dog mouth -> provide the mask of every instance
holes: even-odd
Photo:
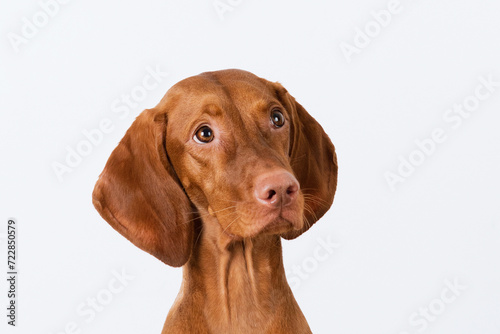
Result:
[[[264,225],[260,232],[262,234],[278,234],[286,232],[290,230],[294,229],[294,225],[292,222],[285,218],[281,215],[278,216],[278,217],[273,220],[269,223]]]
[[[215,211],[209,210],[210,215],[217,219],[221,229],[221,233],[233,241],[238,241],[247,238],[252,238],[261,235],[277,235],[302,229],[304,224],[304,210],[302,196],[299,199],[290,205],[282,206],[277,206],[272,208],[245,201],[240,202],[230,208]]]
[[[227,228],[223,228],[223,233],[231,239],[237,241],[246,238],[252,238],[261,235],[277,235],[291,231],[300,229],[302,224],[302,220],[296,219],[290,219],[290,215],[282,212],[278,212],[274,214],[268,214],[260,219],[244,219],[240,218],[238,224]],[[297,217],[299,216],[296,212],[293,216]]]

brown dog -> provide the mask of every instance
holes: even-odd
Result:
[[[182,288],[168,315],[162,333],[204,333],[227,334],[246,333],[298,334],[311,332],[286,280],[282,258],[281,237],[291,240],[309,229],[332,205],[337,183],[337,162],[334,147],[322,128],[280,84],[273,83],[241,70],[225,70],[204,73],[184,80],[173,86],[155,108],[144,111],[134,122],[110,157],[94,189],[93,203],[103,218],[115,229],[137,246],[171,266],[184,266]]]

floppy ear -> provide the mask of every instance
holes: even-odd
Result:
[[[187,262],[191,252],[194,228],[190,215],[191,203],[178,182],[174,171],[168,159],[165,144],[167,115],[152,109],[145,111],[139,115],[111,155],[95,186],[93,193],[93,204],[102,217],[116,230],[141,249],[153,255],[168,265],[176,267],[181,266]]]
[[[305,232],[318,220],[325,214],[332,204],[336,190],[338,165],[334,146],[322,127],[280,84],[275,84],[277,93],[285,107],[291,115],[290,164],[298,181],[305,200],[304,220],[304,226],[301,230],[288,232],[282,235],[285,239],[293,239]]]

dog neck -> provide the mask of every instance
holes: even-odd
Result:
[[[192,298],[191,307],[196,308],[210,332],[217,333],[240,333],[255,332],[266,333],[273,329],[273,317],[302,319],[306,325],[305,319],[296,302],[286,280],[282,257],[281,236],[273,235],[262,235],[237,241],[224,233],[216,219],[211,217],[203,221],[203,228],[196,237],[197,240],[190,259],[184,267],[184,277],[180,295],[184,298]],[[192,296],[204,296],[196,299]]]

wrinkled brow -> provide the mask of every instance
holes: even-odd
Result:
[[[210,104],[205,104],[200,107],[197,107],[195,111],[185,116],[188,121],[186,128],[188,131],[194,127],[205,115],[209,115],[211,117],[215,118],[219,118],[223,117],[223,112],[222,108],[220,108],[218,104],[212,103],[208,103]]]

